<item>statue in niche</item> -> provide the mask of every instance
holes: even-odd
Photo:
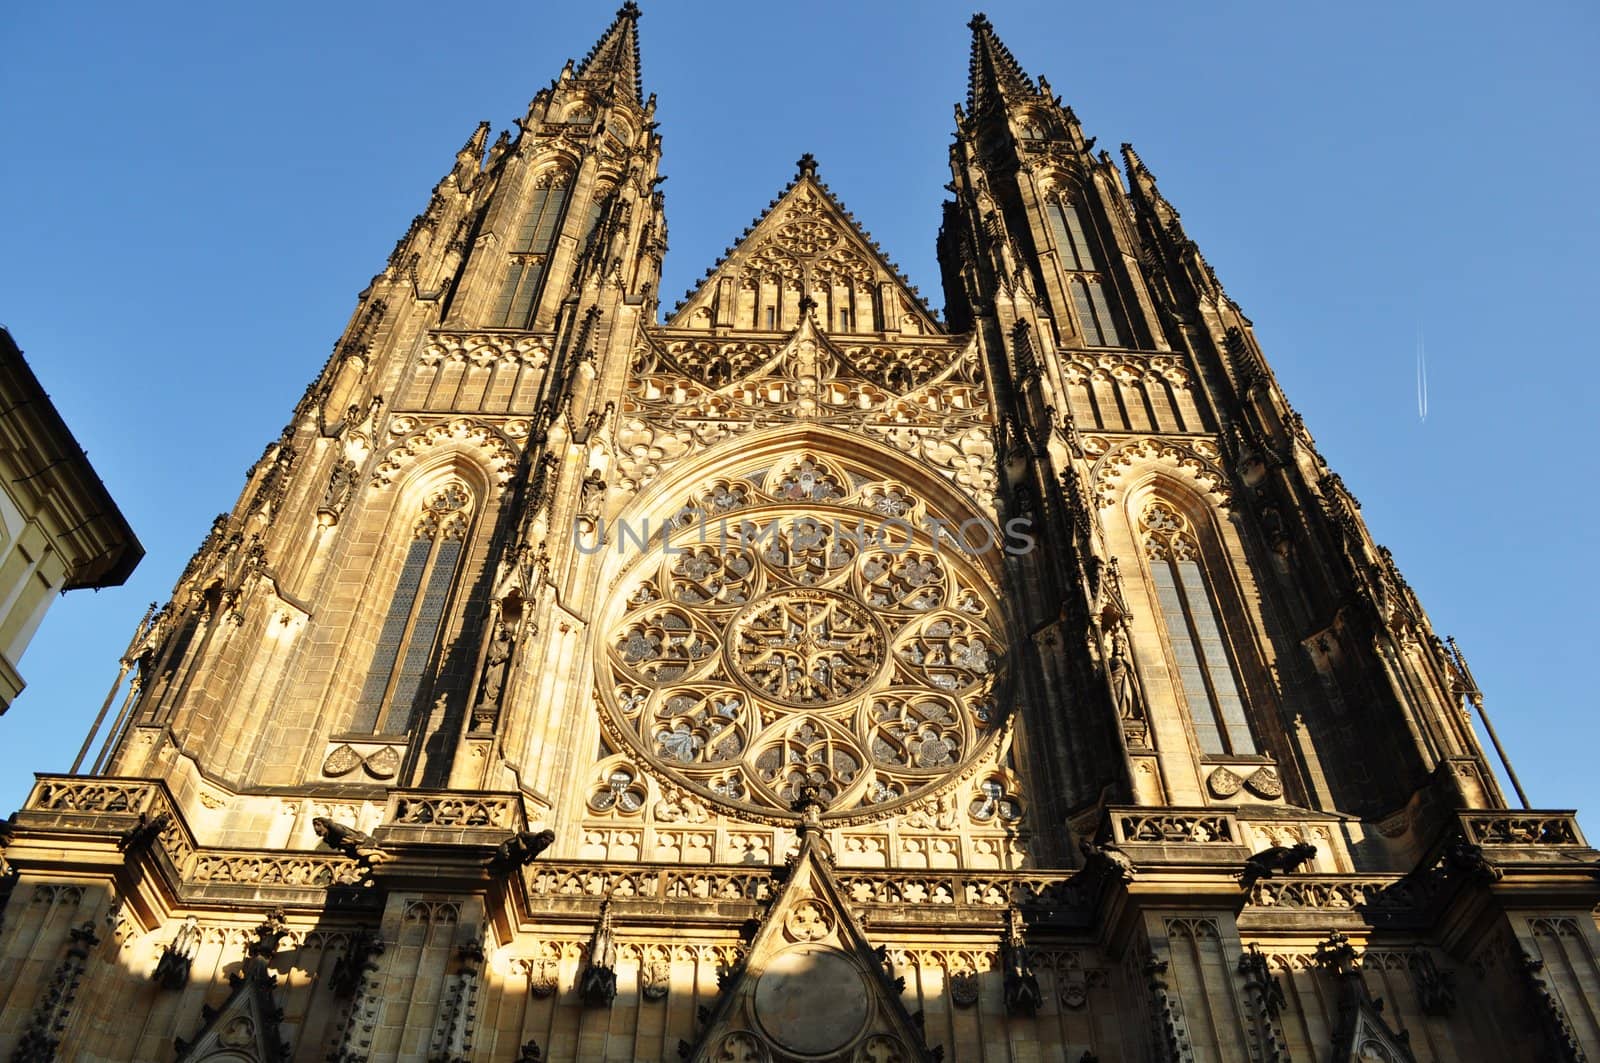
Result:
[[[356,477],[356,465],[348,459],[340,459],[334,465],[318,511],[331,523],[336,523],[348,504],[354,489]]]
[[[170,943],[165,946],[152,977],[163,989],[181,990],[188,984],[192,963],[199,949],[200,935],[196,917],[191,915],[185,919]]]
[[[579,523],[588,531],[596,527],[602,512],[606,491],[608,486],[598,469],[591,469],[585,477],[580,487],[579,506]]]
[[[483,706],[498,706],[503,688],[506,672],[513,647],[512,633],[503,619],[497,617],[489,643],[478,705]]]
[[[1129,647],[1126,626],[1119,620],[1111,629],[1108,641],[1107,672],[1115,704],[1120,718],[1127,720],[1143,720],[1144,713]]]

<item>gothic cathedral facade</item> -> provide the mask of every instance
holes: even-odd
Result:
[[[122,662],[129,681],[98,756],[39,782],[0,835],[0,1052],[14,1060],[313,1061],[1348,1061],[1580,1060],[1600,1052],[1596,859],[1570,813],[1512,807],[1473,731],[1479,695],[1280,390],[1252,332],[1130,145],[1114,160],[977,16],[938,244],[946,307],[934,314],[823,183],[813,158],[675,310],[657,305],[666,227],[653,99],[641,88],[637,9],[628,2],[589,53],[536,95],[514,134],[476,129],[359,303],[334,352]]]

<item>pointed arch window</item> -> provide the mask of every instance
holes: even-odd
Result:
[[[1140,517],[1140,529],[1145,555],[1167,637],[1177,669],[1180,692],[1190,714],[1202,753],[1216,755],[1251,755],[1257,752],[1245,712],[1235,667],[1229,655],[1216,599],[1203,569],[1198,538],[1186,518],[1162,500],[1147,503]]]
[[[1054,192],[1046,199],[1045,208],[1053,240],[1068,278],[1074,312],[1086,344],[1090,346],[1125,346],[1113,307],[1114,296],[1108,294],[1105,275],[1096,252],[1091,230],[1079,205]]]
[[[538,175],[528,210],[512,243],[511,264],[492,315],[492,322],[495,326],[522,328],[529,325],[570,191],[568,174],[559,171]]]
[[[458,571],[470,521],[472,496],[465,486],[457,482],[449,484],[429,497],[412,529],[412,535],[364,683],[351,728],[352,732],[400,735],[410,731],[428,664],[433,656]]]

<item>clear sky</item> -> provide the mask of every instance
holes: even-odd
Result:
[[[1592,437],[1596,428],[1597,64],[1600,12],[1593,4],[1383,3],[1064,4],[991,3],[989,16],[1029,73],[1045,74],[1104,148],[1133,140],[1231,294],[1251,316],[1283,386],[1429,610],[1438,632],[1459,637],[1536,807],[1600,809],[1594,680],[1597,523]],[[29,687],[0,722],[0,816],[21,803],[33,770],[64,771],[116,672],[117,659],[148,601],[161,599],[329,352],[362,290],[480,118],[505,129],[568,57],[582,57],[617,5],[477,2],[454,16],[437,4],[395,0],[381,4],[10,4],[0,16],[0,203],[0,314],[149,550],[127,587],[61,599],[20,665]],[[645,89],[658,93],[670,238],[662,300],[669,308],[791,177],[799,154],[815,152],[823,178],[935,304],[943,304],[933,252],[955,102],[964,98],[971,9],[933,0],[792,5],[644,0]],[[1415,380],[1419,336],[1428,351],[1429,413],[1419,421]]]

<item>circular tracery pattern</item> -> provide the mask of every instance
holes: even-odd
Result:
[[[994,592],[975,560],[928,533],[925,503],[902,484],[875,479],[843,462],[802,453],[757,473],[718,481],[714,495],[693,499],[674,521],[668,549],[659,541],[624,574],[604,631],[609,678],[600,684],[609,725],[658,771],[716,800],[788,815],[802,794],[815,790],[832,816],[885,813],[968,768],[1000,721],[1006,657]]]
[[[773,592],[736,614],[728,629],[732,637],[728,644],[729,663],[736,677],[759,693],[787,706],[806,707],[834,705],[856,693],[874,678],[885,660],[884,635],[864,606],[833,592],[804,589],[786,589]]]

